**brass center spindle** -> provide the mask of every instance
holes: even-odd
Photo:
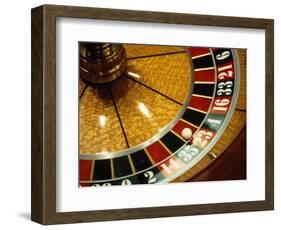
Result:
[[[80,77],[87,82],[94,83],[107,83],[113,81],[119,77],[125,72],[126,68],[126,53],[124,47],[120,45],[105,43],[104,44],[100,43],[92,43],[84,42],[80,44]]]

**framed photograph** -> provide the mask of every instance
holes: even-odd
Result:
[[[32,9],[32,190],[31,220],[43,224],[51,224],[132,219],[222,213],[267,210],[274,209],[274,21],[270,19],[247,18],[94,8],[51,5],[44,5]]]

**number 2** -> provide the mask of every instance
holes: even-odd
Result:
[[[152,171],[148,171],[144,173],[144,175],[147,179],[148,177],[148,184],[151,184],[156,183],[157,179],[154,175],[154,172]]]

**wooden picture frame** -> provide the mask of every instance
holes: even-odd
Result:
[[[32,164],[32,191],[31,220],[43,224],[54,224],[133,219],[178,216],[236,212],[266,210],[272,210],[274,206],[274,86],[274,21],[269,19],[246,18],[202,15],[123,10],[81,7],[49,5],[45,5],[32,9],[32,156],[31,160]],[[63,17],[125,21],[136,22],[163,23],[200,26],[249,28],[265,30],[265,43],[266,91],[266,120],[265,179],[265,201],[255,201],[224,203],[189,205],[158,207],[102,210],[95,211],[61,212],[56,212],[56,21],[56,17]]]

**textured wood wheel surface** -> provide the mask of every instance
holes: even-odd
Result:
[[[168,124],[174,119],[181,109],[183,103],[190,91],[191,81],[191,68],[190,59],[185,49],[181,47],[125,45],[127,56],[127,74],[107,85],[98,85],[88,86],[80,79],[80,154],[93,154],[103,152],[114,152],[126,149],[142,143],[147,140],[156,135]]]

